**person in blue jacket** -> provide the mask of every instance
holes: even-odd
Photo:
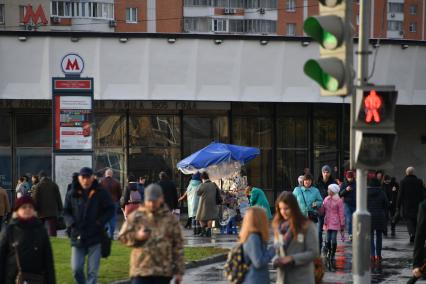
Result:
[[[259,188],[248,185],[245,190],[246,196],[248,197],[250,202],[250,206],[257,206],[262,208],[265,209],[268,219],[268,220],[272,220],[272,216],[269,203],[267,198],[263,190]]]

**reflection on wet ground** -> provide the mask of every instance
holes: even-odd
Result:
[[[372,267],[371,273],[372,279],[372,283],[406,283],[411,273],[411,266],[413,246],[408,243],[408,235],[404,226],[397,227],[397,237],[383,238],[383,261],[380,266]],[[324,284],[352,283],[352,275],[351,271],[352,259],[352,244],[348,242],[343,243],[339,241],[336,257],[337,272],[332,272],[326,271],[323,281]],[[215,282],[216,284],[229,283],[223,276],[223,263],[216,264],[188,270],[184,279],[184,283],[206,283]],[[197,246],[217,246],[229,248],[235,245],[236,236],[225,236],[217,235],[211,240],[203,238],[192,237],[188,234],[185,234],[186,240],[186,245]],[[276,273],[270,266],[271,278],[271,283],[275,283]],[[425,280],[416,282],[419,284],[426,284]]]

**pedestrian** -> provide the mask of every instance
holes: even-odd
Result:
[[[1,231],[3,223],[7,217],[10,211],[10,207],[9,200],[6,190],[1,187],[0,188],[0,231]]]
[[[423,184],[421,180],[414,175],[415,171],[414,167],[408,167],[406,170],[406,176],[401,180],[400,185],[400,189],[397,200],[397,213],[401,214],[404,219],[406,220],[410,243],[414,243],[415,234],[416,232],[417,222],[418,208],[424,197],[424,191]]]
[[[18,179],[17,185],[15,189],[16,193],[16,197],[19,198],[26,195],[29,195],[29,192],[30,188],[28,182],[26,181],[26,177],[22,176]]]
[[[114,214],[114,205],[108,191],[100,186],[93,176],[93,169],[84,166],[80,171],[78,177],[79,183],[77,187],[71,189],[66,196],[64,210],[64,217],[66,225],[69,229],[72,249],[71,250],[71,265],[74,278],[77,284],[96,284],[101,255],[101,243],[104,233],[104,227]],[[85,257],[88,256],[87,275],[87,282],[85,275]]]
[[[112,199],[114,206],[114,213],[112,217],[107,224],[107,225],[109,229],[109,235],[112,240],[113,240],[116,227],[116,217],[117,211],[120,207],[120,201],[122,194],[122,188],[119,182],[114,178],[113,177],[114,172],[111,168],[107,168],[105,172],[105,176],[100,182],[101,187],[107,190],[109,193]]]
[[[35,186],[33,191],[32,196],[34,200],[35,206],[38,216],[45,225],[47,229],[49,236],[57,236],[57,222],[58,216],[62,213],[63,205],[61,196],[58,185],[50,179],[44,171],[39,174],[40,178],[40,182]]]
[[[381,185],[379,180],[375,178],[368,180],[367,195],[367,208],[371,215],[371,238],[370,236],[371,244],[371,263],[375,265],[379,265],[382,261],[382,257],[381,253],[382,249],[382,245],[383,233],[387,227],[386,222],[386,218],[388,207],[388,201],[385,192],[382,190]]]
[[[166,172],[162,171],[159,175],[159,179],[160,179],[158,183],[162,189],[164,194],[165,202],[170,210],[174,211],[178,209],[178,194],[176,186],[169,178]]]
[[[160,186],[156,184],[151,184],[145,190],[145,194],[144,205],[130,215],[121,228],[119,235],[119,240],[125,245],[133,248],[130,257],[130,276],[132,284],[164,284],[169,283],[174,276],[175,283],[180,284],[184,273],[183,244],[183,239],[181,227],[179,221],[170,211],[164,203],[164,197],[163,192]]]
[[[418,229],[416,232],[414,245],[413,258],[413,276],[419,279],[422,275],[420,269],[426,265],[426,200],[419,205],[418,220],[417,218]],[[423,271],[423,274],[425,274],[425,271]]]
[[[181,202],[186,199],[187,200],[188,212],[188,217],[191,222],[191,223],[193,230],[193,234],[196,235],[200,234],[201,232],[196,219],[196,214],[198,209],[199,201],[200,197],[197,194],[199,187],[200,189],[201,183],[201,176],[199,172],[195,173],[195,175],[194,173],[185,193],[182,197],[179,198],[179,202]]]
[[[315,278],[314,260],[319,257],[318,242],[318,235],[315,224],[303,215],[299,207],[298,202],[295,196],[288,192],[282,192],[277,199],[275,207],[276,211],[273,222],[274,236],[274,240],[277,250],[278,257],[274,262],[274,266],[277,267],[277,284],[288,283],[292,283],[315,284]]]
[[[78,172],[74,172],[72,175],[72,179],[70,184],[67,185],[67,192],[68,192],[74,187],[78,186],[79,182],[78,184],[78,177],[79,173]]]
[[[397,198],[399,190],[399,185],[396,181],[396,177],[390,177],[389,175],[385,175],[384,177],[383,184],[383,188],[387,196],[387,198],[389,202],[389,213],[391,213],[387,217],[391,219],[391,236],[395,236],[395,232],[396,222],[398,220],[391,218],[394,216],[396,212],[396,208]]]
[[[135,176],[129,174],[128,179],[128,184],[125,189],[120,202],[121,208],[123,209],[125,218],[126,218],[143,203],[144,193],[143,189],[139,187]]]
[[[259,188],[255,187],[251,186],[253,185],[248,184],[245,190],[245,193],[249,200],[250,204],[250,206],[257,206],[263,208],[266,212],[269,221],[272,219],[272,216],[269,203],[267,198],[263,190]]]
[[[375,173],[375,177],[380,183],[381,186],[383,184],[384,176],[384,171],[380,170],[377,170]]]
[[[259,207],[252,207],[247,209],[246,213],[243,220],[239,237],[239,242],[243,245],[244,262],[250,266],[244,278],[243,284],[249,284],[270,283],[269,269],[268,265],[269,263],[275,255],[275,250],[273,246],[268,248],[269,234],[269,222],[265,210]]]
[[[207,172],[203,172],[201,175],[202,185],[201,183],[199,190],[198,188],[197,194],[200,198],[199,204],[196,217],[196,220],[200,222],[201,226],[201,232],[200,236],[211,237],[212,224],[213,220],[217,219],[218,215],[218,208],[216,203],[217,199],[218,189],[217,185],[209,179]]]
[[[137,186],[139,192],[142,193],[142,202],[144,199],[144,190],[147,185],[147,183],[148,177],[146,176],[142,176],[144,177],[139,177],[138,181]]]
[[[317,181],[317,187],[321,195],[322,199],[326,198],[328,194],[328,186],[331,184],[337,184],[333,177],[331,175],[331,170],[330,166],[326,165],[325,164],[322,168],[321,173]],[[323,215],[319,215],[318,222],[318,229],[319,239],[320,251],[322,247],[323,249],[323,252],[325,252],[325,245],[323,248],[323,231],[324,221],[324,217]]]
[[[331,184],[328,188],[328,195],[325,199],[323,203],[324,217],[324,229],[327,233],[327,240],[326,244],[327,250],[327,262],[329,270],[334,271],[336,270],[336,262],[335,257],[337,246],[337,235],[339,231],[344,232],[345,223],[344,210],[344,205],[342,201],[339,196],[340,187],[336,184]]]
[[[319,243],[320,251],[322,247],[322,231],[323,221],[321,224],[320,219],[321,217],[319,211],[323,203],[323,199],[318,189],[312,185],[313,183],[313,179],[312,175],[308,174],[304,176],[303,184],[304,183],[303,187],[295,189],[293,193],[296,197],[298,202],[299,207],[303,215],[318,225],[318,232],[321,232],[321,242]]]
[[[40,179],[38,175],[33,175],[31,176],[32,184],[29,194],[32,195],[32,193],[34,190],[36,186],[40,181]]]
[[[352,216],[356,209],[356,183],[354,173],[353,171],[347,171],[344,183],[340,186],[340,195],[344,200],[345,223],[347,224],[347,228],[349,236],[349,241],[352,241],[353,236],[352,233]]]
[[[0,236],[0,283],[10,284],[19,283],[37,283],[52,284],[56,283],[52,250],[49,238],[42,222],[36,217],[36,213],[34,209],[34,202],[30,196],[24,196],[17,199],[14,206],[14,213],[12,219],[2,232]],[[32,274],[33,282],[25,277],[25,275],[18,280],[18,272],[25,274]]]

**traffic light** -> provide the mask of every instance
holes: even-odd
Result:
[[[383,169],[392,167],[392,158],[394,147],[396,142],[395,121],[395,112],[397,97],[397,92],[393,86],[370,86],[362,89],[361,95],[357,100],[356,104],[355,139],[355,158],[357,167],[367,169]]]
[[[346,4],[346,1],[340,0],[319,0],[319,16],[313,16],[306,19],[304,23],[304,32],[320,44],[320,59],[309,59],[304,66],[304,73],[318,83],[321,89],[321,95],[326,96],[343,96],[347,95],[351,92],[352,84],[352,51],[353,47],[352,36],[352,29],[350,21],[352,12],[352,8],[350,3]]]

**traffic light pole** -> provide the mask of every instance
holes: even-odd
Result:
[[[362,284],[371,283],[370,262],[370,236],[371,220],[370,215],[367,209],[367,178],[365,169],[357,169],[356,175],[357,179],[356,200],[356,210],[353,216],[353,261],[352,265],[353,281],[354,284]],[[354,128],[355,120],[354,103],[363,98],[363,89],[368,83],[369,72],[368,63],[369,50],[368,50],[370,27],[371,0],[360,0],[360,26],[357,56],[358,60],[357,81],[357,86],[352,103],[351,109],[353,112],[351,116],[352,120],[351,137],[355,138],[354,147],[361,142],[361,137],[358,137]],[[351,156],[352,160],[355,155],[354,151]]]

